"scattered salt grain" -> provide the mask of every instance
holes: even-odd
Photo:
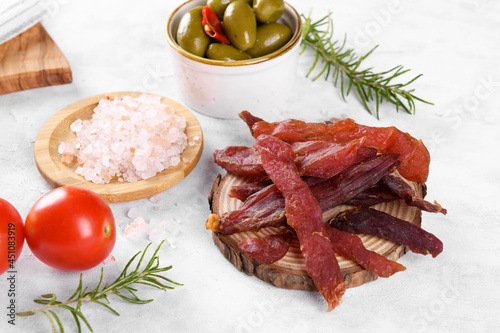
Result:
[[[173,222],[167,223],[168,222],[163,222],[163,224],[161,226],[163,229],[171,235],[174,236],[178,235],[180,231],[179,225],[178,224]],[[160,228],[160,225],[159,226]]]
[[[161,241],[165,240],[166,234],[167,233],[163,230],[158,228],[153,228],[149,236],[149,240],[154,243],[158,245]]]
[[[126,212],[127,217],[133,220],[139,217],[139,212],[137,208],[136,207],[132,207]]]
[[[201,138],[199,136],[193,136],[193,140],[197,141]]]
[[[177,246],[177,245],[176,241],[174,237],[170,237],[166,239],[167,242],[171,248],[176,248]]]
[[[154,205],[153,210],[157,212],[158,211],[160,210],[159,206],[155,206]]]
[[[138,217],[131,223],[127,225],[124,231],[124,235],[127,237],[133,236],[138,237],[140,237],[144,235],[149,235],[151,231],[151,226],[145,222],[145,221],[142,217]]]
[[[106,258],[103,262],[104,265],[108,265],[116,261],[115,257],[113,255],[109,255],[111,256],[108,256],[108,258]]]
[[[162,103],[159,96],[144,94],[136,98],[129,96],[120,96],[113,99],[102,99],[95,109],[91,120],[84,120],[78,119],[70,125],[71,131],[75,132],[77,137],[72,146],[67,143],[61,144],[58,149],[64,163],[71,163],[73,155],[77,157],[80,165],[75,171],[89,181],[99,184],[109,183],[114,177],[120,181],[133,182],[153,177],[159,172],[176,165],[180,162],[180,156],[188,144],[185,132],[186,126],[186,119],[175,114],[173,107],[167,104]]]
[[[158,204],[161,200],[161,196],[159,195],[154,195],[150,197],[149,200],[154,204]]]

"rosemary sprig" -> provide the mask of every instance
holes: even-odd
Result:
[[[137,289],[131,285],[138,284],[145,285],[163,290],[174,289],[165,283],[178,285],[182,285],[158,274],[170,270],[173,266],[163,267],[159,267],[159,259],[158,252],[163,243],[162,241],[149,260],[144,268],[140,269],[146,253],[151,243],[146,246],[134,270],[128,273],[127,271],[134,261],[142,252],[138,252],[132,257],[116,280],[113,283],[104,285],[101,289],[103,278],[103,270],[101,267],[101,272],[100,279],[96,287],[89,292],[87,287],[83,288],[82,274],[80,274],[79,285],[73,294],[64,302],[58,301],[55,294],[47,294],[41,295],[42,299],[37,299],[33,301],[44,306],[25,312],[17,313],[18,316],[23,317],[31,316],[40,313],[44,314],[49,320],[51,324],[53,332],[56,332],[56,325],[60,332],[65,332],[59,316],[52,310],[61,309],[68,310],[72,315],[78,328],[78,332],[81,332],[81,320],[92,333],[93,331],[91,326],[81,311],[81,305],[86,302],[94,303],[102,306],[109,310],[114,314],[119,315],[119,313],[109,306],[108,294],[112,294],[117,296],[128,302],[138,304],[152,303],[153,299],[142,300],[136,295]]]
[[[307,75],[310,76],[320,60],[323,66],[319,72],[313,79],[313,81],[323,76],[327,79],[331,76],[336,87],[340,84],[340,89],[342,97],[345,101],[353,87],[365,108],[371,115],[372,111],[368,103],[375,102],[376,118],[379,119],[379,105],[385,101],[394,104],[398,113],[400,108],[410,114],[415,113],[415,101],[432,104],[414,95],[414,89],[408,90],[408,86],[423,74],[417,76],[405,83],[392,83],[393,80],[409,71],[400,65],[383,72],[377,73],[373,72],[372,68],[360,69],[362,62],[379,46],[376,46],[360,58],[355,53],[354,49],[346,47],[346,36],[341,44],[333,38],[333,21],[330,14],[315,22],[311,22],[311,16],[305,17],[303,14],[303,37],[302,42],[303,46],[302,53],[308,48],[312,49],[315,53],[315,58]]]

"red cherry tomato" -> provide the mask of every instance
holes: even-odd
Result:
[[[57,269],[71,271],[80,271],[89,269],[96,266],[109,256],[114,246],[116,238],[116,231],[114,218],[108,204],[97,194],[90,190],[78,187],[67,186],[57,188],[41,197],[34,205],[29,212],[25,222],[25,234],[26,240],[33,254],[44,263]]]
[[[18,212],[10,203],[5,200],[0,198],[0,275],[9,270],[15,270],[14,264],[21,254],[24,242],[24,235],[23,220]]]

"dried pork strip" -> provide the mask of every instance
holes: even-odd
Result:
[[[301,175],[306,176],[322,178],[327,179],[332,177],[344,170],[355,162],[357,158],[357,152],[362,146],[364,140],[360,139],[351,141],[343,145],[321,141],[296,142],[291,144],[295,157],[294,161]]]
[[[286,224],[285,212],[284,211],[285,201],[280,191],[272,184],[249,197],[244,203],[240,209],[225,213],[220,217],[216,214],[211,214],[206,221],[206,229],[220,232],[223,234],[232,234],[244,231],[257,231],[264,227],[277,227]]]
[[[351,167],[334,177],[323,182],[318,183],[311,186],[311,190],[323,211],[325,211],[343,203],[355,197],[368,188],[376,184],[384,176],[394,171],[399,164],[397,154],[386,154],[376,156],[364,162]]]
[[[443,249],[443,244],[436,236],[415,225],[403,220],[394,217],[386,213],[371,208],[361,207],[352,211],[347,211],[340,214],[329,222],[331,226],[344,231],[352,233],[361,233],[383,237],[390,240],[407,246],[413,252],[425,255],[429,253],[434,257],[441,253]]]
[[[282,234],[268,235],[261,238],[248,238],[241,241],[238,245],[241,251],[263,264],[271,264],[279,260],[285,256],[292,242],[292,232]]]
[[[294,154],[290,145],[274,137],[266,135],[260,135],[253,146],[260,152],[264,168],[273,182],[282,193],[285,200],[285,212],[288,225],[294,229],[298,237],[307,272],[311,277],[319,291],[328,302],[328,311],[333,310],[340,302],[345,291],[346,285],[328,236],[327,227],[323,222],[321,208],[313,196],[309,187],[301,178],[298,170],[294,163]]]
[[[358,236],[332,227],[327,228],[329,238],[330,238],[334,252],[346,258],[356,262],[366,269],[373,272],[380,277],[388,277],[398,272],[406,269],[404,266],[394,261],[390,260],[375,252],[366,249],[361,240]]]
[[[237,199],[241,201],[245,201],[249,197],[255,193],[272,184],[271,180],[265,180],[265,181],[246,183],[235,186],[232,186],[229,193],[229,197]]]
[[[326,179],[332,177],[354,163],[358,160],[358,152],[362,147],[363,139],[357,139],[341,145],[335,143],[319,141],[298,142],[291,145],[295,154],[294,161],[298,168],[301,175]],[[220,150],[216,150],[214,154],[214,161],[228,172],[234,175],[246,177],[260,177],[267,176],[262,166],[260,155],[252,147],[230,146]],[[361,151],[361,154],[368,154],[366,149]]]
[[[251,114],[251,113],[247,111],[243,111],[239,113],[239,117],[246,123],[250,130],[253,136],[252,127],[253,125],[258,122],[262,121],[264,120]]]
[[[405,200],[406,204],[410,206],[414,206],[426,211],[429,212],[446,214],[447,210],[441,207],[437,202],[431,203],[418,196],[408,183],[402,179],[398,177],[391,175],[387,175],[381,179],[381,185],[385,187],[394,193],[400,198]]]
[[[255,122],[252,128],[252,134],[256,137],[262,134],[272,135],[284,140],[291,142],[300,142],[312,140],[327,141],[343,144],[356,139],[365,138],[364,146],[377,148],[380,153],[396,153],[401,155],[400,159],[402,164],[399,170],[400,174],[405,178],[411,181],[415,181],[422,184],[426,182],[429,171],[430,155],[427,149],[420,139],[418,140],[394,127],[373,127],[356,124],[353,119],[347,119],[341,120],[331,123],[308,123],[298,120],[291,119],[276,123],[268,123],[264,121]]]
[[[391,191],[388,190],[388,189],[381,187],[378,183],[359,194],[355,197],[345,202],[345,204],[356,206],[367,206],[367,207],[375,205],[386,202],[389,202],[401,199]]]
[[[214,155],[214,159],[215,163],[233,175],[253,178],[267,176],[262,166],[260,154],[254,148],[243,146],[230,146],[220,150],[215,150]]]
[[[372,157],[364,162],[350,167],[339,174],[327,180],[320,180],[316,178],[304,178],[323,211],[330,209],[349,200],[378,182],[381,178],[394,170],[398,164],[398,155],[389,154]],[[245,231],[257,231],[264,227],[276,227],[287,223],[284,214],[285,200],[275,185],[271,185],[250,196],[238,210],[226,213],[220,217],[215,214],[210,215],[206,225],[206,229],[226,234],[230,234]]]

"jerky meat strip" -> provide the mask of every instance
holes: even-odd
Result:
[[[404,199],[407,205],[417,207],[428,212],[438,213],[439,212],[446,216],[447,210],[443,208],[436,202],[433,204],[416,195],[415,191],[411,187],[409,184],[402,179],[392,175],[387,175],[381,179],[381,185],[385,187],[397,195],[399,198]]]
[[[377,253],[366,249],[361,240],[357,235],[342,231],[332,227],[327,228],[329,237],[331,241],[334,252],[346,258],[356,262],[366,269],[373,272],[377,275],[385,278],[390,276],[397,272],[405,270],[405,266],[388,259]]]
[[[383,237],[392,241],[408,246],[411,251],[417,253],[426,255],[430,253],[434,258],[443,251],[443,244],[436,236],[413,224],[377,210],[365,207],[361,207],[352,211],[343,212],[329,222],[331,226],[344,231],[352,233],[361,233]]]
[[[293,240],[291,231],[283,234],[268,235],[261,238],[248,238],[241,241],[238,245],[241,251],[242,251],[262,264],[271,264],[279,260],[285,256]]]
[[[307,272],[311,277],[319,291],[328,302],[328,311],[332,310],[339,304],[344,293],[346,285],[331,245],[326,227],[323,222],[321,209],[306,183],[301,178],[297,168],[294,163],[294,155],[290,145],[272,136],[262,135],[254,142],[254,147],[260,152],[264,168],[273,182],[282,193],[285,200],[285,211],[287,222],[295,231],[299,240],[301,251],[304,257]]]

